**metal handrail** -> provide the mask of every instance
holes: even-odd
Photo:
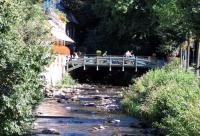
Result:
[[[137,68],[140,67],[148,67],[152,68],[155,67],[159,67],[163,66],[165,62],[164,59],[158,59],[154,57],[152,58],[149,56],[135,56],[131,57],[119,56],[112,55],[104,56],[96,56],[96,54],[92,56],[86,56],[88,55],[75,59],[77,60],[72,60],[68,62],[67,63],[67,68],[68,70],[83,66],[84,71],[86,68],[86,66],[96,66],[97,72],[99,69],[99,67],[104,66],[110,67],[109,68],[110,72],[112,69],[112,67],[122,67],[122,71],[124,71],[124,68],[127,67],[135,67],[135,71],[137,71]],[[69,65],[73,66],[71,67],[73,68],[69,68]]]

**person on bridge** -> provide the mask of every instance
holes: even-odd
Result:
[[[105,57],[107,56],[107,51],[105,51],[102,56]]]
[[[131,57],[132,56],[130,51],[129,50],[125,53],[125,57]]]
[[[130,54],[131,52],[131,56],[129,56],[134,58],[135,56],[133,52],[133,50],[131,50]]]
[[[158,61],[157,60],[156,55],[156,53],[153,53],[151,57],[151,61],[154,62]]]
[[[74,53],[75,57],[74,55],[74,58],[76,61],[79,57],[77,53]]]
[[[69,55],[67,56],[66,57],[66,61],[69,62],[71,58],[71,56]]]

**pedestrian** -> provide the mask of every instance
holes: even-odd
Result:
[[[134,58],[135,56],[133,52],[133,51],[132,49],[130,53],[131,55],[130,56]]]
[[[129,50],[125,53],[125,57],[131,57],[132,56],[130,51]]]
[[[79,57],[77,53],[75,51],[74,55],[74,59],[77,60]]]
[[[104,57],[107,56],[107,51],[105,51],[102,56]]]

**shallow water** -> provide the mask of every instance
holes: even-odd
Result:
[[[122,87],[99,86],[87,85],[77,88],[71,88],[71,93],[69,88],[67,89],[69,92],[65,94],[67,97],[67,99],[53,98],[46,98],[39,106],[36,111],[38,117],[34,124],[33,129],[33,135],[42,136],[47,136],[51,134],[42,134],[42,130],[46,129],[54,129],[59,132],[61,136],[138,136],[149,135],[144,133],[143,135],[144,129],[140,128],[134,128],[130,127],[130,123],[138,124],[139,122],[137,119],[123,114],[120,107],[120,100],[123,98],[121,97]],[[73,93],[77,91],[79,93]]]

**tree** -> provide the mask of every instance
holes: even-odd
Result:
[[[6,136],[15,135],[21,135],[31,128],[32,114],[32,110],[35,105],[42,97],[42,81],[38,78],[40,73],[44,70],[44,66],[49,63],[50,57],[48,54],[50,48],[44,44],[44,40],[47,39],[45,27],[43,25],[44,18],[42,14],[42,10],[36,1],[32,0],[17,0],[13,1],[1,0],[0,3],[0,76],[1,74],[0,81],[1,82],[0,87],[0,135]]]
[[[165,43],[169,41],[173,42],[169,42],[170,47],[177,47],[181,42],[186,41],[187,41],[188,45],[187,46],[187,67],[189,67],[189,59],[190,45],[189,47],[191,37],[196,37],[196,41],[197,40],[199,39],[200,27],[200,10],[199,1],[197,0],[159,0],[153,7],[153,8],[156,14],[159,18],[158,20],[159,24],[158,31],[163,32],[165,32],[162,34],[164,37],[162,41]],[[165,40],[166,35],[171,35],[173,36],[167,40]],[[164,46],[161,47],[165,49],[166,45]],[[172,43],[176,41],[176,43],[172,45]],[[174,39],[175,36],[177,40]],[[166,32],[170,31],[170,33]]]
[[[198,48],[197,55],[197,67],[196,67],[198,70],[200,63],[200,50],[199,45],[200,47],[199,43],[200,35],[200,4],[199,0],[178,0],[178,2],[177,4],[180,10],[183,14],[183,21],[184,21],[186,25],[185,25],[188,30],[188,44],[189,42],[189,38],[194,37],[194,40],[195,38],[198,44],[197,50]],[[189,50],[189,45],[188,48]]]
[[[104,49],[108,49],[110,53],[117,53],[119,54],[124,53],[125,50],[132,48],[141,47],[147,45],[155,45],[160,42],[158,41],[160,40],[153,40],[158,38],[155,32],[156,22],[153,21],[153,17],[151,13],[152,7],[151,9],[151,5],[155,2],[152,0],[147,1],[143,0],[119,0],[115,1],[109,0],[96,0],[93,9],[96,15],[99,20],[99,23],[95,29],[95,31],[96,35],[90,33],[87,39],[86,44],[87,45],[93,46],[89,44],[92,43],[96,43],[96,38],[93,37],[97,36],[95,37],[101,37],[101,39],[97,38],[99,39],[99,48]],[[90,35],[94,35],[91,38]],[[151,47],[155,48],[155,46]],[[94,38],[95,40],[92,39]]]

